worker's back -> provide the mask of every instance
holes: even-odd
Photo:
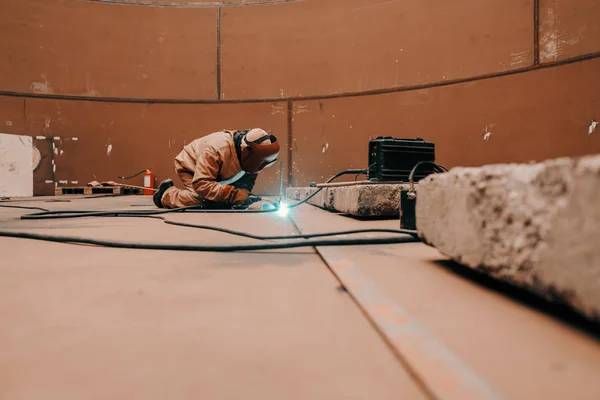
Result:
[[[196,172],[198,157],[211,157],[216,158],[219,168],[217,180],[222,182],[233,181],[240,178],[243,172],[238,159],[235,147],[232,131],[219,131],[194,140],[185,146],[175,159],[185,169],[193,173]]]

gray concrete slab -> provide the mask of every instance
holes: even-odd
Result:
[[[600,321],[600,176],[600,156],[591,156],[578,159],[562,158],[539,164],[519,165],[492,165],[479,168],[457,168],[446,174],[433,175],[421,181],[417,193],[417,228],[422,238],[456,261],[495,277],[527,289],[549,300],[568,304],[593,320]]]
[[[326,187],[309,200],[308,203],[327,210],[362,217],[382,216],[385,217],[399,215],[400,202],[400,192],[401,188],[408,189],[408,184],[362,184],[358,185]],[[299,188],[287,188],[287,197],[293,200],[302,200],[315,192],[318,188],[304,187]]]

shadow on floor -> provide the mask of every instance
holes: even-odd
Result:
[[[434,263],[460,276],[505,296],[528,307],[544,313],[553,317],[579,330],[597,340],[600,341],[600,323],[591,321],[568,305],[560,303],[552,303],[533,293],[506,282],[494,278],[468,267],[462,265],[450,260],[435,260]]]

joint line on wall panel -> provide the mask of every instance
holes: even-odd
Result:
[[[540,11],[539,0],[534,0],[534,57],[534,65],[539,65],[539,39],[540,21],[539,23],[540,15]]]
[[[203,8],[222,7],[251,6],[271,4],[287,3],[303,1],[304,0],[261,0],[249,1],[241,3],[229,3],[216,1],[212,2],[177,2],[161,1],[139,0],[78,0],[80,1],[96,3],[102,3],[118,5],[145,6],[155,7],[192,8]]]
[[[294,124],[294,102],[291,100],[287,100],[288,112],[288,147],[287,151],[288,157],[287,173],[288,179],[288,186],[294,186],[292,168],[294,167],[292,150],[294,146],[293,139],[294,135],[292,131]]]
[[[0,90],[0,96],[35,98],[62,100],[128,103],[171,104],[232,104],[255,103],[264,103],[290,101],[298,101],[321,100],[352,97],[359,97],[384,94],[404,92],[441,87],[492,79],[532,72],[595,59],[600,58],[599,52],[553,62],[534,65],[508,71],[480,75],[471,77],[420,84],[410,86],[386,88],[360,92],[350,92],[327,95],[276,97],[248,99],[215,100],[207,99],[184,99],[130,98],[100,97],[73,95],[38,94]]]
[[[216,69],[217,99],[222,100],[221,83],[221,24],[221,8],[218,6],[216,16],[217,16],[216,33]]]
[[[295,146],[292,142],[294,136],[292,131],[294,124],[293,125],[294,115],[294,103],[291,99],[287,101],[288,111],[288,152],[287,150],[288,158],[287,173],[288,179],[288,186],[294,186],[292,170],[294,164],[292,161],[293,154],[292,153],[292,148]]]

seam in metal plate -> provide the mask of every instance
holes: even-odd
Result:
[[[432,395],[435,399],[462,400],[471,400],[502,399],[503,397],[461,359],[425,328],[405,310],[386,296],[372,279],[366,275],[351,261],[338,250],[334,248],[317,248],[317,251],[338,279],[404,363],[410,368],[413,374]]]

